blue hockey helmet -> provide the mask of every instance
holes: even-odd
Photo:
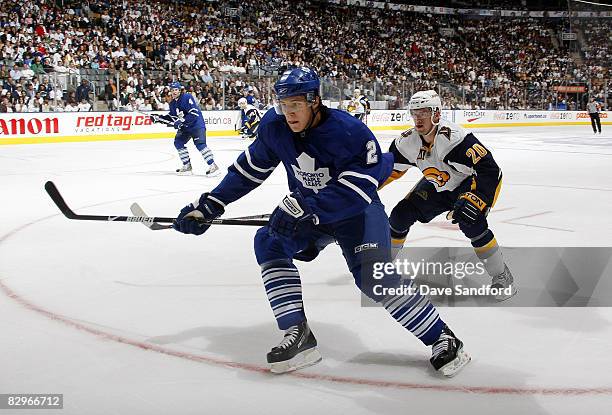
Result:
[[[314,102],[314,97],[319,95],[320,81],[318,76],[313,69],[306,67],[299,67],[285,71],[280,78],[274,85],[274,89],[277,100],[300,95],[305,95],[308,102]]]
[[[170,89],[181,89],[182,87],[179,81],[174,81],[169,84]]]

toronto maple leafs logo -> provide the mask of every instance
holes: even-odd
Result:
[[[325,187],[327,183],[331,178],[329,174],[329,168],[323,168],[315,169],[315,159],[311,157],[306,153],[302,153],[297,157],[298,167],[292,165],[293,171],[296,178],[302,183],[303,187],[313,190],[316,193]]]

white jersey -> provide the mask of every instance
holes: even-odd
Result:
[[[474,136],[471,132],[467,132],[456,124],[441,118],[433,143],[429,146],[414,128],[405,132],[392,143],[390,150],[394,155],[394,171],[402,172],[413,166],[418,167],[426,179],[432,183],[438,192],[455,190],[463,182],[467,179],[474,179],[474,187],[478,187],[481,195],[491,203],[494,198],[501,179],[501,172],[490,153]]]
[[[242,125],[248,127],[246,128],[251,128],[259,124],[261,118],[261,114],[255,106],[248,104],[246,108],[242,112]]]
[[[353,97],[349,105],[355,108],[354,109],[353,111],[350,112],[357,114],[363,114],[365,113],[368,106],[367,98],[363,95],[358,96],[360,97]]]

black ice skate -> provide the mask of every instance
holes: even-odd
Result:
[[[471,358],[467,353],[463,351],[463,342],[457,338],[451,330],[445,325],[441,334],[437,341],[432,346],[432,356],[430,361],[435,369],[447,377],[451,377],[457,374],[466,364],[470,362]]]
[[[267,355],[267,360],[270,365],[271,372],[276,373],[283,373],[295,370],[318,363],[322,358],[317,348],[317,342],[306,321],[301,323],[286,330],[284,338],[280,344],[272,349]]]
[[[492,280],[491,288],[502,290],[503,291],[493,296],[498,301],[503,301],[513,296],[517,293],[518,289],[515,287],[513,277],[507,265],[505,265],[504,270],[501,274],[493,277]]]

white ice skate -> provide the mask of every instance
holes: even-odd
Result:
[[[192,173],[192,167],[190,163],[186,163],[188,164],[185,164],[180,168],[176,170],[176,173],[179,175],[191,175]]]
[[[513,276],[506,264],[502,273],[492,278],[491,288],[503,290],[503,292],[494,295],[495,300],[499,301],[503,301],[508,299],[514,296],[518,291],[517,287],[514,284]]]
[[[206,177],[214,177],[220,174],[221,172],[219,168],[216,164],[217,163],[212,163],[209,167],[209,168],[205,174]]]

